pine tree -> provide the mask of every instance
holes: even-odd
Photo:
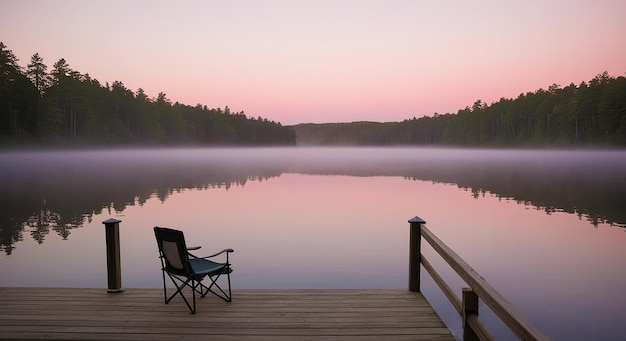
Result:
[[[37,52],[31,57],[31,61],[27,67],[27,75],[38,90],[42,95],[44,91],[48,86],[49,81],[47,71],[46,73],[47,67],[43,62],[43,57],[42,59]]]

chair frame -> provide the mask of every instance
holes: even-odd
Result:
[[[188,251],[200,250],[199,246],[187,248],[185,241],[183,232],[178,230],[155,226],[154,229],[155,235],[159,249],[159,256],[161,263],[165,304],[168,304],[175,296],[180,295],[192,314],[196,314],[196,294],[203,298],[210,292],[220,298],[227,302],[232,302],[232,296],[230,274],[232,270],[229,258],[229,254],[235,251],[232,249],[226,249],[211,255],[203,257],[198,257]],[[164,249],[164,242],[176,243],[178,257],[180,264],[176,263],[176,260],[169,260],[166,256]],[[176,288],[175,292],[169,296],[167,295],[166,273]],[[217,282],[221,275],[226,275],[227,279],[228,287],[227,291],[221,288]],[[192,263],[196,263],[204,265],[211,265],[211,269],[202,269],[199,271],[194,270]],[[209,259],[224,254],[226,257],[226,263],[220,263],[209,260]],[[192,302],[189,301],[182,290],[188,287],[192,292]],[[208,286],[201,282],[208,277],[211,282]],[[178,265],[173,264],[172,261]]]

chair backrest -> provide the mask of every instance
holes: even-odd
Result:
[[[190,276],[193,272],[189,262],[189,258],[183,232],[181,231],[168,228],[158,227],[154,226],[154,230],[160,254],[164,263],[164,270],[171,273],[184,276]]]

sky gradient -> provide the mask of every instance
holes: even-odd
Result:
[[[249,116],[259,116],[288,125],[309,122],[396,121],[438,113],[454,113],[479,99],[488,103],[555,84],[566,85],[586,81],[605,71],[616,77],[626,73],[626,1],[620,0],[484,1],[372,1],[368,0],[262,1],[154,1],[0,0],[0,39],[19,59],[19,64],[25,67],[34,53],[39,53],[50,71],[57,59],[64,58],[72,69],[97,79],[103,84],[121,80],[133,92],[142,87],[150,98],[163,91],[171,101],[191,105],[202,104],[211,108],[228,106]]]

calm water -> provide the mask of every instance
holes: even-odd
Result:
[[[203,245],[206,253],[228,247],[234,248],[233,288],[406,288],[408,279],[408,220],[416,214],[427,221],[427,226],[463,258],[536,325],[555,340],[623,340],[626,336],[626,208],[626,151],[509,151],[397,148],[274,148],[252,149],[186,149],[0,153],[0,253],[0,286],[107,287],[103,220],[113,217],[120,220],[123,287],[161,287],[161,279],[152,227],[156,225],[184,229],[188,244]],[[423,292],[455,334],[460,334],[460,318],[428,277],[423,282]],[[459,294],[464,283],[428,248],[423,252]],[[500,340],[513,337],[483,305],[480,317]]]

